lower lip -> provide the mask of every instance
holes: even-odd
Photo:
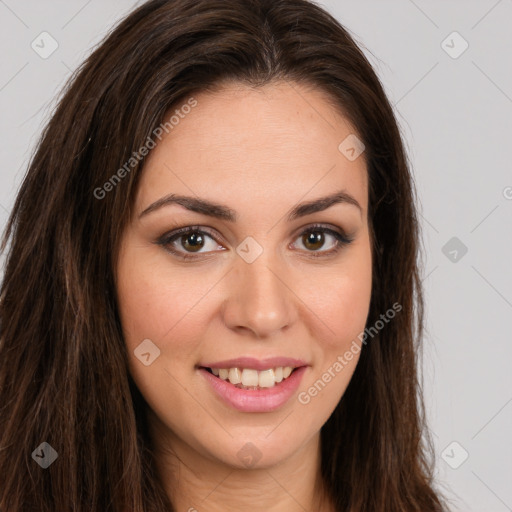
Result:
[[[270,388],[264,388],[256,390],[246,390],[238,388],[229,382],[219,378],[203,368],[199,368],[200,373],[204,376],[207,381],[224,402],[236,409],[243,412],[270,412],[280,408],[291,398],[299,386],[303,375],[307,367],[304,366],[297,369],[286,379]]]

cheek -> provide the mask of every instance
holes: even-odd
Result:
[[[171,272],[165,254],[157,254],[144,248],[138,249],[134,243],[129,250],[121,252],[118,264],[118,297],[119,309],[123,327],[126,332],[128,342],[133,342],[137,338],[141,336],[163,342],[167,335],[174,331],[179,326],[193,305],[200,297],[201,287],[194,284],[187,276],[175,271]],[[125,244],[130,244],[129,238]]]
[[[372,282],[371,254],[369,245],[353,252],[329,276],[325,276],[316,282],[322,285],[323,292],[317,287],[315,293],[311,293],[311,310],[315,310],[315,315],[310,315],[310,335],[315,341],[315,363],[298,396],[298,405],[309,413],[303,415],[303,428],[319,429],[327,420],[344,394],[359,360],[361,349],[360,335],[364,330],[370,306]],[[326,333],[319,337],[318,332]]]
[[[372,267],[371,252],[369,244],[363,244],[351,253],[327,274],[315,278],[316,286],[311,285],[308,295],[311,308],[328,328],[321,331],[327,334],[324,339],[327,350],[334,349],[339,350],[356,338],[364,329],[369,310],[372,286]]]
[[[316,313],[309,316],[310,322],[309,327],[310,335],[315,341],[315,364],[298,397],[298,403],[311,414],[304,416],[304,420],[312,428],[319,428],[328,418],[345,392],[354,372],[360,356],[361,346],[360,336],[365,327],[370,305],[372,285],[372,266],[371,247],[368,238],[361,238],[359,244],[345,254],[338,265],[330,271],[328,275],[316,275],[317,287],[310,286],[310,309]]]
[[[186,382],[191,376],[192,368],[190,356],[196,349],[202,337],[201,324],[198,318],[205,312],[201,310],[201,298],[212,284],[192,278],[192,274],[173,270],[168,262],[166,254],[161,255],[138,247],[133,241],[128,250],[121,251],[118,263],[117,288],[119,311],[128,357],[130,372],[137,386],[152,409],[165,417],[171,407],[177,417],[185,417],[190,406],[190,394],[180,392],[180,382]],[[138,348],[144,340],[149,340],[160,351],[150,364],[146,366],[138,357]],[[172,426],[179,431],[179,424]],[[128,237],[127,246],[131,242]],[[153,345],[148,345],[153,351]]]
[[[331,296],[331,305],[326,311],[326,321],[332,326],[333,336],[332,343],[337,344],[356,338],[364,329],[369,310],[371,294],[371,272],[369,276],[365,273],[359,276],[355,273],[344,277],[339,280],[339,286],[333,289]]]

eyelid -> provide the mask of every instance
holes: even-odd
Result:
[[[175,239],[179,239],[179,237],[190,233],[198,232],[207,235],[220,245],[220,243],[217,239],[216,235],[212,234],[213,228],[202,225],[188,225],[181,227],[175,228],[167,232],[156,240],[155,243],[164,247],[165,248],[171,244]],[[208,256],[212,254],[212,252],[190,253],[168,249],[165,250],[185,259],[199,258]]]
[[[327,223],[323,223],[315,223],[309,224],[304,227],[299,228],[294,237],[296,238],[307,232],[318,230],[319,231],[323,231],[329,234],[338,235],[340,236],[348,243],[352,241],[354,237],[350,235],[343,229],[339,226]]]
[[[355,237],[353,234],[349,235],[341,228],[330,224],[318,223],[311,224],[300,229],[299,233],[295,237],[295,239],[304,234],[309,232],[313,232],[317,231],[329,234],[336,239],[335,247],[329,250],[309,251],[305,250],[299,251],[305,253],[305,258],[311,258],[316,259],[334,257],[345,247],[349,245],[354,241]]]
[[[178,251],[167,247],[182,235],[198,232],[207,235],[211,238],[218,244],[217,235],[213,233],[214,229],[208,226],[200,225],[186,225],[186,226],[173,228],[157,239],[154,243],[163,246],[167,251],[181,259],[186,260],[197,260],[207,258],[217,251],[196,252],[198,253]],[[299,237],[305,233],[318,231],[329,234],[336,239],[335,249],[323,250],[314,251],[298,250],[313,258],[317,258],[333,256],[339,252],[342,248],[352,243],[355,237],[346,233],[341,227],[326,223],[315,223],[305,226],[299,229],[294,236],[294,241]]]

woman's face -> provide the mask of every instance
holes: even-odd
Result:
[[[207,459],[239,467],[269,467],[292,456],[315,438],[344,393],[359,358],[359,334],[364,330],[371,296],[371,249],[367,219],[367,172],[363,154],[357,157],[353,128],[317,91],[284,82],[255,90],[235,83],[215,92],[195,95],[196,107],[181,109],[169,132],[149,154],[140,181],[133,218],[123,237],[117,270],[117,292],[131,375],[149,405],[153,424],[176,452],[188,450]],[[175,234],[178,228],[192,228],[189,233]],[[319,199],[338,195],[337,201]],[[177,200],[162,202],[173,194]],[[252,389],[239,389],[244,383]]]

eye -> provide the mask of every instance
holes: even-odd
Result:
[[[155,243],[160,245],[173,254],[184,259],[188,259],[195,258],[194,254],[199,254],[219,249],[226,250],[218,244],[210,233],[199,226],[190,226],[179,229],[165,235]],[[211,241],[208,246],[208,239]]]
[[[178,229],[164,235],[158,240],[155,243],[164,247],[167,251],[184,260],[197,258],[200,254],[212,252],[218,250],[226,250],[223,246],[218,243],[213,235],[203,227],[199,226],[190,226]],[[302,244],[307,255],[313,257],[328,257],[333,255],[354,240],[343,233],[322,225],[313,225],[302,231],[298,238]],[[327,250],[320,250],[325,244],[331,237],[331,249]]]
[[[308,256],[317,257],[327,257],[336,254],[339,250],[354,241],[342,232],[340,232],[326,227],[322,225],[314,225],[308,227],[299,235],[299,239],[306,251],[309,253]],[[331,250],[319,250],[326,244],[326,235],[332,239]]]

